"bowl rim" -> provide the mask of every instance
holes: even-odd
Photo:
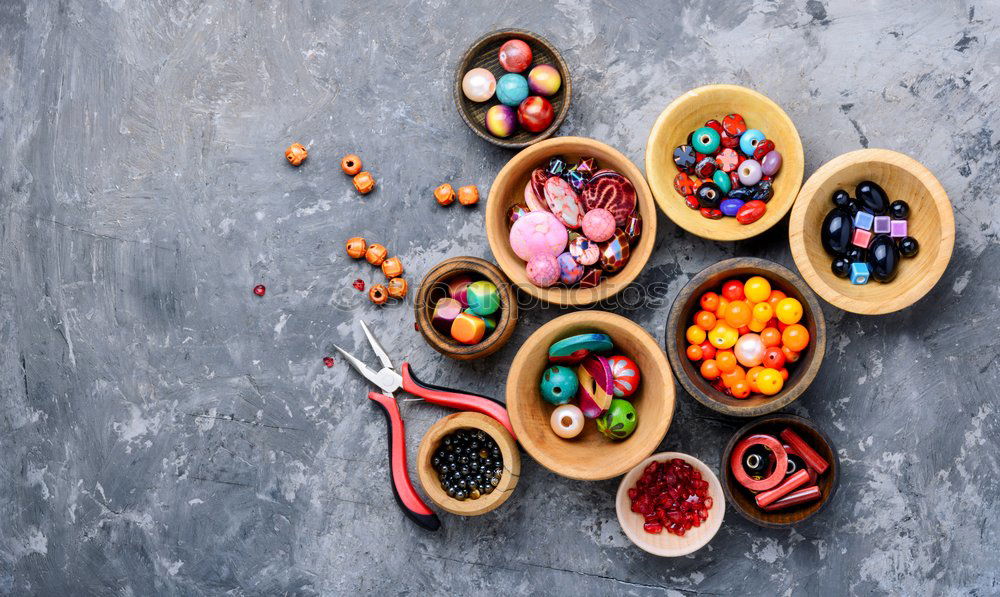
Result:
[[[421,336],[427,344],[445,356],[466,360],[488,356],[503,347],[509,340],[517,323],[519,314],[517,297],[512,284],[497,266],[481,258],[469,256],[457,256],[443,260],[432,267],[422,278],[414,300],[414,314]],[[494,330],[488,337],[476,344],[470,345],[461,345],[451,340],[434,328],[429,317],[422,306],[427,304],[431,292],[436,285],[442,282],[444,278],[464,271],[477,274],[494,283],[501,295],[501,315]],[[469,266],[445,272],[440,271],[459,264]],[[448,351],[444,350],[444,345],[448,345]]]
[[[612,297],[631,285],[646,266],[655,246],[657,211],[654,199],[644,176],[635,164],[621,152],[608,144],[589,137],[569,136],[558,136],[537,143],[515,155],[503,166],[494,179],[488,195],[485,218],[487,237],[492,255],[505,275],[518,289],[539,300],[552,305],[577,307],[591,305]],[[517,258],[510,259],[501,249],[509,244],[509,236],[499,233],[508,229],[505,220],[507,211],[502,205],[506,198],[501,196],[499,187],[507,184],[513,170],[525,162],[540,162],[550,156],[544,155],[560,144],[567,144],[580,147],[580,153],[585,154],[590,150],[597,149],[608,154],[623,165],[615,170],[628,178],[635,188],[637,196],[637,209],[642,219],[642,233],[625,267],[617,273],[602,280],[595,288],[540,288],[528,281],[525,272],[525,263]],[[557,154],[566,149],[553,151]],[[501,222],[491,226],[490,222]]]
[[[569,67],[557,48],[545,38],[533,32],[518,28],[504,28],[487,32],[470,44],[457,63],[453,91],[453,97],[457,110],[465,124],[479,137],[497,146],[509,149],[521,149],[551,137],[564,121],[568,113],[572,96],[572,85]],[[482,46],[501,36],[509,36],[528,40],[543,46],[553,55],[562,80],[562,86],[564,97],[561,108],[554,116],[552,123],[543,131],[524,142],[514,142],[492,136],[482,130],[476,123],[472,121],[463,106],[462,100],[464,96],[462,89],[462,81],[472,59],[481,52]]]
[[[675,297],[669,312],[664,335],[664,345],[676,378],[687,393],[704,406],[728,416],[739,417],[755,417],[772,413],[786,407],[804,394],[816,377],[825,357],[827,339],[825,317],[819,302],[809,287],[797,274],[777,263],[758,257],[735,257],[718,262],[703,269],[693,276]],[[684,360],[688,357],[680,355],[675,342],[671,342],[672,335],[671,330],[675,330],[680,334],[681,316],[688,302],[696,300],[694,289],[712,277],[734,269],[747,267],[760,269],[781,277],[800,292],[805,300],[804,312],[814,319],[817,337],[812,339],[813,355],[808,367],[796,374],[800,375],[794,388],[783,388],[775,398],[759,406],[731,406],[718,401],[712,396],[704,392],[692,382],[684,369]]]
[[[718,532],[724,520],[727,501],[723,486],[718,476],[704,462],[693,456],[679,452],[667,451],[652,454],[630,470],[622,477],[617,490],[615,500],[617,518],[622,530],[632,543],[648,553],[663,557],[677,557],[691,554],[708,544]],[[713,499],[713,505],[705,525],[698,527],[699,531],[710,530],[698,541],[677,550],[660,549],[646,544],[641,537],[634,535],[628,525],[624,524],[623,519],[627,516],[640,516],[624,508],[628,497],[628,491],[645,468],[653,461],[661,461],[680,458],[699,470],[703,478],[708,478],[710,495]],[[719,513],[718,518],[713,518],[716,508]]]
[[[736,512],[745,519],[759,526],[771,528],[787,528],[804,522],[815,516],[828,507],[835,497],[839,486],[841,466],[836,446],[825,432],[809,419],[790,413],[776,413],[749,421],[731,435],[729,440],[722,446],[720,465],[721,485],[727,502],[730,502]],[[795,521],[781,522],[775,522],[758,518],[745,511],[736,501],[731,498],[729,487],[728,461],[737,442],[753,429],[776,420],[788,420],[808,428],[820,436],[827,445],[832,455],[832,476],[829,493],[824,496],[816,510]]]
[[[842,310],[863,315],[881,315],[895,312],[909,307],[924,297],[938,282],[946,270],[954,249],[955,235],[955,225],[953,207],[947,193],[940,182],[928,168],[912,157],[893,150],[873,148],[866,148],[838,155],[824,164],[811,175],[799,191],[792,209],[789,222],[789,244],[795,265],[808,285],[827,302]],[[805,239],[805,219],[808,206],[811,202],[823,199],[817,195],[820,186],[833,176],[855,165],[867,162],[883,163],[906,170],[923,184],[936,207],[941,226],[937,257],[916,283],[897,296],[889,300],[869,301],[846,296],[825,282],[809,259]]]
[[[760,235],[781,221],[793,206],[804,176],[804,151],[800,135],[793,121],[779,105],[764,94],[744,86],[732,84],[710,84],[697,87],[687,91],[676,98],[657,116],[648,134],[645,150],[645,170],[650,179],[650,187],[661,211],[677,226],[699,237],[721,242],[728,242],[748,239]],[[691,101],[696,101],[699,94],[716,90],[753,97],[765,105],[785,121],[793,133],[794,143],[788,151],[782,150],[785,165],[791,162],[789,156],[796,156],[795,163],[800,165],[793,174],[782,168],[782,175],[794,174],[795,179],[794,190],[783,208],[773,209],[774,199],[768,201],[768,210],[760,220],[749,225],[713,226],[710,233],[690,228],[673,215],[690,209],[680,201],[672,187],[658,193],[652,180],[652,173],[656,170],[655,157],[659,151],[667,151],[652,141],[681,106]]]
[[[421,439],[418,450],[417,463],[418,476],[425,493],[434,504],[450,513],[463,516],[478,516],[494,510],[507,501],[518,484],[521,469],[520,456],[516,441],[502,425],[486,415],[469,411],[462,411],[445,416],[437,421],[426,431]],[[472,428],[484,431],[497,443],[504,459],[504,472],[494,492],[471,501],[454,499],[446,494],[440,486],[440,481],[430,464],[434,448],[431,443],[440,441],[440,437],[449,432],[464,428]]]
[[[535,330],[520,346],[511,363],[505,385],[505,403],[520,446],[541,466],[560,476],[581,481],[597,481],[610,479],[626,473],[636,463],[655,451],[668,431],[676,410],[676,395],[672,371],[664,353],[653,336],[638,324],[623,316],[605,311],[584,310],[555,317]],[[667,401],[668,415],[656,422],[649,447],[638,450],[635,456],[623,459],[611,472],[603,471],[597,474],[568,474],[551,466],[549,458],[534,442],[530,433],[523,427],[520,415],[521,401],[527,398],[518,398],[518,393],[514,390],[516,378],[523,366],[523,362],[528,358],[524,349],[529,343],[552,330],[574,325],[584,327],[601,320],[614,323],[628,329],[644,344],[649,348],[653,360],[662,360],[660,365],[667,378],[660,395]]]

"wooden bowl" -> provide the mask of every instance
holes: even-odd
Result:
[[[520,149],[551,136],[564,120],[568,112],[572,89],[569,69],[558,50],[545,39],[529,31],[518,29],[502,29],[487,34],[475,41],[460,59],[455,75],[454,98],[462,119],[478,136],[493,144],[510,149]],[[532,50],[533,58],[531,67],[521,74],[526,77],[532,67],[547,63],[559,71],[562,81],[560,88],[555,95],[546,97],[553,106],[554,116],[551,125],[540,133],[532,133],[520,128],[510,137],[500,138],[493,135],[485,128],[485,116],[488,109],[499,103],[495,96],[486,102],[473,102],[464,95],[461,82],[466,73],[473,68],[486,68],[498,79],[507,72],[499,65],[498,52],[501,45],[510,39],[520,39],[526,42]]]
[[[865,315],[886,314],[906,308],[920,299],[932,289],[948,267],[954,245],[955,227],[952,206],[943,187],[928,169],[910,157],[897,152],[881,149],[863,149],[838,156],[818,169],[802,187],[791,213],[789,225],[789,242],[796,267],[813,290],[829,303],[843,310]],[[920,243],[920,251],[914,258],[901,258],[896,279],[886,285],[873,281],[863,285],[854,285],[849,280],[836,277],[831,270],[832,257],[822,248],[820,231],[823,220],[832,208],[831,194],[840,188],[854,196],[856,184],[864,180],[874,181],[884,189],[892,200],[903,199],[910,205],[909,232]]]
[[[518,288],[532,296],[548,303],[566,306],[581,306],[595,303],[614,295],[629,285],[644,267],[654,247],[656,232],[656,210],[649,188],[637,167],[621,153],[608,145],[592,139],[579,137],[557,137],[536,144],[514,156],[501,170],[493,182],[488,197],[485,217],[487,234],[492,253],[505,274]],[[618,273],[603,278],[600,284],[593,288],[537,287],[529,281],[526,275],[526,263],[515,254],[510,245],[507,212],[512,205],[523,202],[524,189],[534,168],[546,166],[550,158],[561,155],[571,162],[582,157],[593,157],[599,167],[616,170],[631,181],[637,192],[637,209],[642,219],[642,233],[637,244],[632,247],[630,260]]]
[[[817,300],[806,284],[796,274],[777,264],[760,258],[732,258],[708,267],[694,276],[675,298],[668,317],[665,336],[666,349],[675,373],[684,389],[703,405],[722,414],[740,417],[758,416],[780,410],[793,402],[805,391],[815,378],[825,353],[826,343],[826,327],[822,310]],[[700,375],[699,369],[686,355],[686,329],[691,325],[693,315],[701,309],[699,302],[702,294],[710,290],[717,292],[724,281],[733,278],[744,279],[758,274],[768,279],[773,289],[780,290],[803,303],[803,323],[810,335],[810,343],[798,362],[789,368],[790,376],[779,393],[771,397],[754,393],[746,399],[736,399],[717,390]]]
[[[646,171],[650,187],[661,209],[678,226],[700,237],[718,241],[732,241],[750,238],[767,230],[783,218],[791,208],[803,179],[804,159],[800,137],[791,119],[776,103],[758,92],[736,85],[708,85],[691,90],[674,100],[659,116],[650,132],[646,147]],[[759,129],[774,142],[783,159],[783,163],[773,182],[774,197],[767,203],[767,212],[758,220],[746,226],[730,217],[712,221],[686,206],[684,199],[674,188],[673,181],[679,171],[673,161],[673,149],[687,143],[689,134],[712,119],[721,120],[730,113],[739,113],[745,118],[748,128]]]
[[[511,422],[522,447],[541,465],[562,476],[579,480],[604,480],[623,474],[653,452],[665,436],[674,412],[674,384],[666,358],[654,339],[637,324],[619,315],[600,311],[580,311],[555,318],[541,327],[529,337],[518,351],[510,367],[506,387],[506,402]],[[562,439],[551,430],[549,419],[555,407],[541,399],[539,385],[542,374],[550,365],[547,355],[551,344],[566,337],[585,332],[607,333],[614,341],[616,354],[623,354],[634,360],[640,371],[640,387],[631,399],[639,416],[637,428],[631,436],[621,441],[610,441],[599,432],[594,421],[588,419],[582,434],[573,439]]]
[[[493,419],[479,413],[469,412],[460,412],[442,418],[429,428],[420,443],[417,462],[418,476],[425,493],[437,506],[450,513],[465,516],[477,516],[496,509],[508,499],[516,486],[520,475],[520,454],[515,440],[503,426]],[[438,474],[431,464],[434,452],[445,435],[464,428],[483,430],[495,440],[500,449],[504,464],[504,470],[499,483],[492,493],[484,495],[476,499],[458,500],[449,496],[442,488]]]
[[[804,418],[788,414],[777,414],[752,421],[733,434],[723,450],[720,468],[722,479],[722,488],[728,501],[738,513],[751,522],[765,527],[778,528],[790,526],[806,520],[820,511],[831,501],[839,482],[840,466],[836,450],[830,439],[811,422]],[[757,506],[752,493],[737,482],[730,471],[729,461],[736,444],[747,435],[761,433],[777,436],[786,427],[791,428],[830,464],[830,468],[819,478],[817,483],[822,493],[820,500],[781,511],[766,512]]]
[[[516,326],[518,315],[517,297],[513,287],[500,270],[494,265],[482,259],[467,256],[447,259],[434,266],[424,277],[419,287],[414,305],[415,317],[421,334],[429,345],[442,354],[458,360],[469,360],[481,358],[496,352],[509,340]],[[477,344],[471,345],[462,344],[442,333],[432,325],[432,317],[436,300],[442,298],[443,284],[448,278],[461,273],[465,273],[488,280],[496,286],[500,294],[501,303],[496,329]]]
[[[701,548],[711,541],[721,527],[725,512],[725,500],[722,486],[717,476],[706,464],[690,455],[677,452],[663,452],[650,456],[641,462],[622,478],[616,496],[616,511],[619,523],[628,538],[636,545],[645,551],[654,555],[668,557],[675,557],[687,555]],[[663,462],[679,457],[701,473],[703,479],[709,482],[709,494],[714,503],[708,512],[708,519],[698,527],[693,527],[682,537],[671,534],[665,531],[659,534],[650,534],[643,529],[644,517],[631,511],[631,504],[627,491],[635,485],[645,469],[652,461]]]

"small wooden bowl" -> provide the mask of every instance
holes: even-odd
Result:
[[[674,384],[666,358],[653,337],[637,324],[619,315],[600,311],[580,311],[555,318],[536,330],[519,349],[510,367],[506,387],[506,402],[511,422],[522,447],[541,465],[562,476],[579,480],[604,480],[623,474],[653,452],[665,436],[674,412]],[[621,441],[610,441],[599,432],[593,420],[587,420],[584,431],[574,439],[561,439],[550,428],[550,416],[555,407],[541,399],[539,385],[543,371],[549,367],[548,350],[551,344],[566,337],[585,332],[598,332],[608,334],[614,342],[616,354],[623,354],[634,360],[640,371],[640,387],[631,399],[639,416],[637,428],[631,436]]]
[[[703,405],[722,414],[740,417],[758,416],[780,410],[795,401],[811,384],[819,370],[826,349],[826,327],[822,310],[816,298],[803,281],[788,269],[767,260],[756,258],[732,258],[708,267],[694,276],[675,298],[669,314],[665,335],[666,349],[675,373],[684,389]],[[803,307],[803,322],[810,335],[810,343],[798,362],[789,368],[790,376],[779,393],[771,397],[754,393],[746,399],[736,399],[717,390],[700,375],[699,369],[686,355],[686,329],[691,325],[693,315],[701,309],[699,302],[702,294],[710,290],[716,293],[723,282],[731,278],[743,279],[755,275],[764,276],[771,284],[772,288],[785,292],[788,296],[799,300]]]
[[[454,98],[460,114],[465,123],[480,137],[495,145],[510,149],[520,149],[549,137],[556,131],[567,115],[570,103],[572,88],[569,69],[558,50],[548,41],[534,33],[519,29],[502,29],[487,34],[475,41],[462,57],[459,62],[455,77]],[[535,66],[545,64],[551,65],[559,71],[562,83],[556,94],[545,98],[552,104],[554,115],[551,125],[540,133],[532,133],[520,128],[510,137],[500,138],[493,135],[485,128],[485,116],[488,109],[499,103],[495,96],[486,102],[473,102],[463,94],[462,81],[466,73],[473,68],[486,68],[498,79],[507,73],[499,63],[498,52],[501,45],[512,39],[520,39],[526,42],[532,50],[533,56],[531,67],[521,74],[527,77],[528,71]]]
[[[558,137],[538,143],[514,156],[501,170],[493,182],[488,197],[485,217],[488,240],[493,254],[504,273],[521,290],[536,298],[551,304],[566,306],[581,306],[595,303],[614,295],[629,285],[638,275],[650,257],[655,243],[657,214],[652,195],[640,171],[630,160],[614,148],[593,139],[578,137]],[[593,288],[537,287],[528,280],[526,273],[526,263],[516,255],[510,245],[507,212],[512,205],[523,202],[524,189],[534,168],[546,167],[550,158],[561,155],[571,162],[582,157],[593,157],[599,167],[613,169],[629,179],[637,193],[637,209],[642,219],[642,233],[638,243],[632,247],[630,260],[618,273],[604,278],[599,285]]]
[[[767,230],[783,218],[791,208],[803,179],[804,159],[802,144],[796,128],[786,113],[774,102],[758,92],[736,85],[708,85],[691,90],[674,100],[659,116],[650,132],[646,147],[646,171],[651,189],[661,209],[674,223],[697,236],[718,241],[732,241],[750,238]],[[674,188],[673,181],[678,172],[672,156],[675,148],[688,142],[688,135],[711,119],[721,120],[730,113],[738,113],[743,116],[749,128],[758,129],[774,142],[783,159],[782,167],[773,180],[774,197],[767,203],[767,211],[759,220],[747,225],[740,224],[735,218],[725,217],[719,220],[710,220],[686,206],[684,199]]]
[[[813,290],[829,303],[843,310],[864,315],[886,314],[906,308],[920,299],[932,289],[946,270],[952,254],[955,237],[955,226],[952,206],[942,185],[928,169],[912,158],[897,152],[881,149],[863,149],[838,156],[818,169],[802,187],[791,213],[789,225],[789,242],[796,267]],[[901,258],[897,277],[890,283],[884,284],[873,281],[863,285],[854,285],[849,280],[836,277],[831,270],[832,256],[828,255],[821,245],[821,227],[824,219],[833,206],[831,198],[833,192],[842,188],[854,197],[856,184],[865,180],[874,181],[886,191],[890,200],[903,199],[910,205],[909,232],[920,243],[920,251],[914,258]]]
[[[493,419],[482,414],[471,412],[460,412],[442,418],[429,428],[420,443],[418,454],[418,475],[425,494],[439,507],[450,513],[465,516],[477,516],[496,509],[508,499],[516,486],[519,479],[521,466],[520,455],[516,441],[502,425]],[[458,500],[449,496],[442,488],[438,474],[431,464],[434,453],[443,437],[448,434],[463,428],[471,428],[484,431],[495,440],[500,449],[504,464],[504,470],[499,483],[492,493],[484,495],[477,499]]]
[[[415,317],[421,334],[429,345],[442,354],[458,360],[469,360],[481,358],[496,352],[509,340],[516,326],[518,315],[518,307],[516,294],[512,285],[496,266],[482,259],[467,256],[447,259],[434,266],[424,277],[419,287],[414,305]],[[496,286],[500,294],[501,303],[496,329],[477,344],[467,345],[459,343],[433,326],[432,317],[436,300],[441,298],[442,285],[449,278],[460,273],[467,273],[490,281]]]
[[[723,450],[720,468],[722,479],[722,488],[728,501],[738,513],[751,522],[765,527],[778,528],[790,526],[806,520],[820,511],[831,501],[839,482],[840,465],[834,445],[826,435],[807,419],[789,414],[777,414],[752,421],[733,434]],[[736,444],[747,435],[761,433],[772,435],[780,440],[777,435],[786,427],[791,428],[830,464],[830,468],[816,482],[822,494],[818,501],[779,511],[767,512],[757,506],[752,493],[737,482],[731,473],[729,461]]]
[[[708,544],[721,527],[725,512],[725,500],[722,486],[716,474],[703,462],[689,455],[677,452],[662,452],[646,458],[622,478],[616,496],[616,511],[619,523],[628,538],[636,545],[645,551],[654,555],[666,557],[677,557],[690,554]],[[703,479],[709,482],[709,494],[713,501],[712,507],[708,512],[708,519],[698,527],[693,527],[680,537],[664,531],[659,534],[648,533],[643,529],[644,517],[631,511],[631,504],[627,491],[636,485],[645,468],[652,462],[665,462],[679,457],[701,473]]]

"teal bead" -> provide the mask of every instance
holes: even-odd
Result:
[[[576,396],[579,386],[579,382],[576,373],[570,368],[559,365],[554,365],[546,370],[543,374],[540,386],[541,395],[545,401],[555,405],[567,404]]]
[[[528,83],[525,77],[519,74],[513,73],[504,74],[497,82],[496,87],[496,95],[500,102],[508,106],[517,106],[528,97],[529,91]]]
[[[475,314],[481,316],[487,316],[496,312],[500,305],[500,300],[498,290],[494,284],[485,280],[481,280],[468,285],[466,295],[470,311]]]
[[[715,130],[709,127],[703,127],[694,131],[692,135],[692,145],[696,151],[705,154],[711,154],[719,147],[721,140],[719,133]]]
[[[720,189],[724,195],[728,195],[732,186],[732,182],[728,173],[721,170],[716,170],[712,177],[714,182]]]
[[[637,425],[638,419],[636,409],[629,401],[621,399],[613,399],[607,411],[596,420],[597,427],[600,432],[610,439],[617,440],[625,439],[633,433]]]

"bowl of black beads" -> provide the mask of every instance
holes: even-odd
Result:
[[[520,472],[520,457],[516,442],[507,430],[494,419],[475,412],[460,412],[445,417],[432,425],[421,441],[418,456],[418,475],[424,491],[433,503],[448,512],[464,516],[475,516],[494,510],[508,499],[516,486]]]

